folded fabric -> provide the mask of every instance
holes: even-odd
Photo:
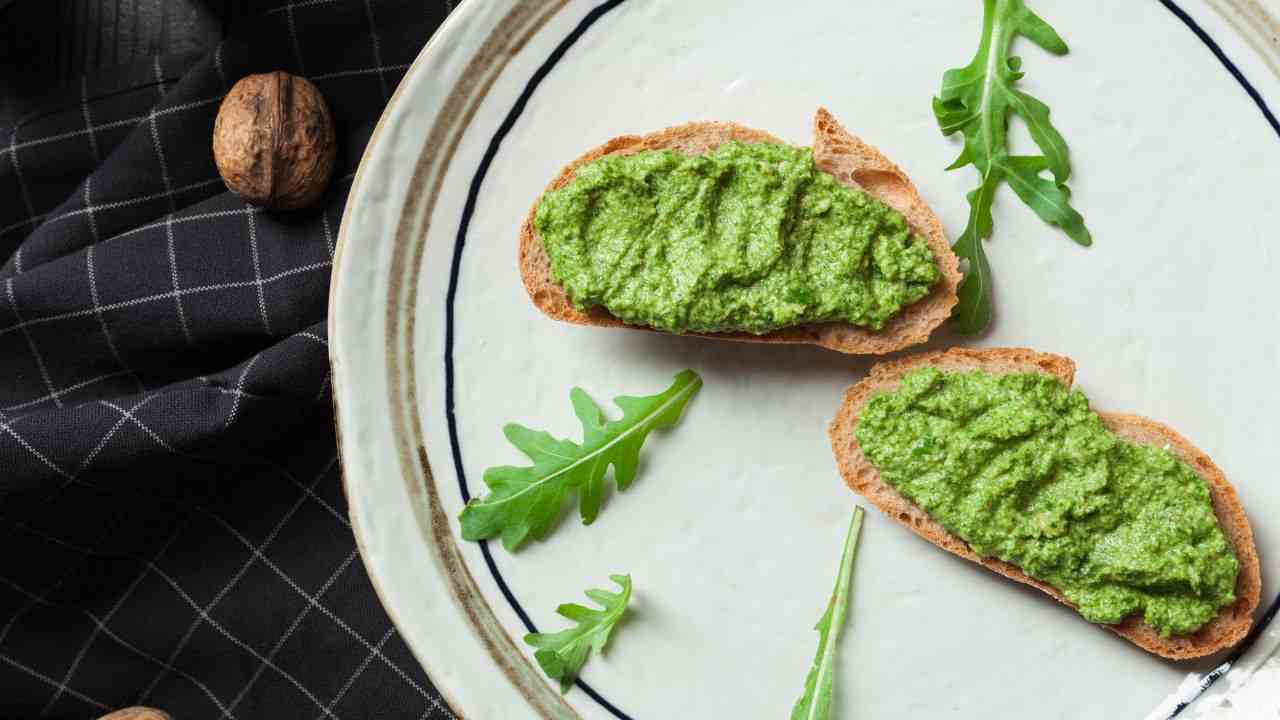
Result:
[[[85,80],[59,103],[0,132],[0,683],[0,718],[87,718],[135,703],[163,708],[178,718],[231,717],[452,717],[379,606],[359,559],[346,516],[333,435],[325,324],[331,257],[351,179],[377,120],[399,79],[452,5],[444,0],[299,0],[262,4],[261,13],[205,56],[161,58]],[[213,162],[209,141],[220,99],[245,74],[279,69],[310,78],[329,100],[338,135],[338,161],[330,190],[315,208],[287,214],[256,210],[225,190]]]

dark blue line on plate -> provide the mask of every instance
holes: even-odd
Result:
[[[1243,88],[1260,110],[1274,131],[1280,136],[1280,122],[1257,90],[1229,57],[1225,53],[1219,44],[1214,41],[1203,28],[1172,0],[1158,0],[1190,29],[1209,49],[1221,63]]]
[[[455,332],[454,306],[467,234],[483,182],[502,142],[520,116],[535,90],[576,41],[602,16],[625,1],[609,0],[590,11],[536,70],[491,140],[471,182],[453,252],[446,303],[445,372],[445,396],[446,416],[453,460],[463,501],[471,500],[462,460],[456,421],[454,384],[455,374],[453,351]],[[1280,122],[1260,94],[1214,40],[1184,11],[1173,0],[1158,0],[1200,39],[1243,88],[1260,110],[1271,127],[1280,137]],[[1196,697],[1203,693],[1237,661],[1275,617],[1280,609],[1279,595],[1244,641],[1225,662],[1205,677]],[[535,626],[498,569],[489,542],[479,541],[480,547],[487,566],[504,596],[529,632],[538,632]],[[620,720],[632,720],[581,679],[575,683],[581,690]],[[1170,716],[1170,720],[1181,713],[1191,702],[1182,702]]]
[[[453,253],[446,303],[445,372],[445,404],[452,456],[464,503],[471,499],[463,466],[456,422],[454,384],[455,377],[453,351],[455,326],[454,308],[460,272],[460,266],[470,222],[473,217],[479,193],[489,169],[505,138],[523,112],[534,91],[574,44],[599,18],[625,0],[609,0],[592,9],[556,47],[534,73],[490,141],[470,184]],[[486,564],[504,596],[529,632],[537,632],[537,628],[510,588],[498,568],[488,541],[480,541],[479,545]],[[632,720],[629,716],[606,699],[580,678],[575,685],[619,720]]]

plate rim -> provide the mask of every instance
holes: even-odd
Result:
[[[339,441],[339,461],[343,468],[343,487],[348,500],[353,532],[356,537],[357,546],[367,564],[371,559],[362,537],[364,530],[357,524],[352,475],[348,472],[346,435],[343,431],[344,423],[343,403],[340,398],[345,392],[346,382],[339,379],[341,365],[338,316],[336,301],[340,293],[339,288],[344,244],[351,225],[349,220],[358,201],[363,195],[362,179],[367,169],[375,164],[371,158],[374,154],[376,142],[392,123],[393,116],[400,111],[396,100],[403,100],[401,93],[410,83],[410,79],[420,74],[432,56],[429,51],[437,51],[443,37],[449,37],[466,21],[474,21],[480,2],[466,3],[449,16],[416,58],[389,102],[372,135],[352,184],[351,196],[344,211],[335,249],[330,294],[329,328],[331,340],[330,351],[333,375],[335,415]],[[413,260],[401,269],[401,278],[409,276],[408,290],[395,283],[390,294],[409,301],[397,307],[393,304],[387,307],[387,318],[391,320],[386,336],[389,345],[394,340],[403,340],[407,367],[395,368],[395,351],[389,353],[387,366],[394,371],[408,369],[406,374],[410,401],[405,404],[414,416],[408,419],[408,425],[413,426],[419,438],[422,434],[417,415],[417,395],[413,388],[415,381],[413,375],[413,311],[422,251],[425,246],[425,222],[430,220],[431,208],[424,213],[415,212],[411,201],[407,201],[394,224],[397,228],[396,235],[412,234]],[[1280,36],[1270,35],[1257,21],[1262,18],[1273,27],[1280,27],[1275,11],[1265,8],[1255,0],[1203,0],[1205,4],[1224,18],[1262,58],[1264,62],[1280,77]],[[1262,97],[1232,62],[1225,56],[1220,48],[1174,0],[1158,0],[1193,31],[1250,95],[1277,134],[1280,135],[1280,125]],[[437,679],[437,666],[428,659],[428,654],[419,651],[409,634],[402,632],[407,644],[454,712],[461,717],[463,713],[454,687]],[[568,4],[570,0],[520,0],[514,7],[534,7],[544,10],[551,8],[537,25],[531,29],[525,39],[532,36],[549,19]],[[1279,596],[1257,623],[1246,640],[1232,652],[1232,660],[1248,649],[1250,643],[1267,625],[1266,619],[1274,615],[1280,600]],[[550,707],[540,707],[540,714],[545,717],[580,717],[560,696],[552,694],[556,702]],[[402,625],[376,574],[370,570],[369,576],[381,603],[399,629]],[[402,454],[401,460],[407,459],[410,466],[416,459],[429,482],[433,482],[425,447],[418,447],[418,459]],[[535,706],[539,704],[529,694],[541,695],[540,691],[550,691],[544,679],[533,688],[521,687],[522,692]],[[410,496],[419,495],[420,489],[413,486],[417,473],[402,466],[402,481],[409,483]],[[610,0],[596,5],[592,13],[605,9],[601,14],[620,4],[624,0]],[[456,547],[457,540],[453,536],[446,516],[442,527],[448,535],[448,542]],[[472,98],[472,111],[487,94],[487,84],[477,97]],[[477,593],[475,598],[492,617],[492,612],[485,597]],[[429,540],[433,534],[437,543],[444,539],[439,533],[440,525],[435,525],[435,531],[427,535]],[[527,667],[533,664],[516,649],[517,659]],[[448,167],[447,159],[438,174],[441,181]],[[428,143],[424,142],[424,149],[417,160],[421,167]],[[468,123],[464,122],[458,132],[458,140],[464,134]],[[516,602],[512,608],[529,624]],[[454,245],[465,236],[465,227],[454,239]],[[628,717],[606,704],[606,709],[612,710],[617,717]],[[507,64],[502,61],[493,76],[500,74]],[[463,569],[467,574],[466,580],[474,585],[464,561]],[[438,115],[432,128],[434,132],[441,119]],[[508,678],[518,685],[518,681],[508,671]],[[509,13],[497,26],[510,19]],[[456,142],[449,152],[450,157],[457,146]],[[502,658],[496,658],[500,666],[504,664]],[[418,214],[425,214],[426,218],[417,218]],[[414,172],[415,181],[420,173]],[[434,205],[434,195],[429,204]],[[409,448],[399,447],[403,452]],[[455,444],[455,465],[457,451]],[[417,187],[416,182],[409,187]]]

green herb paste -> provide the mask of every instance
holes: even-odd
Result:
[[[1215,517],[1206,482],[1167,449],[1132,443],[1105,429],[1081,392],[1068,389],[1059,379],[1043,374],[994,375],[979,371],[952,373],[924,367],[905,376],[896,390],[873,397],[863,411],[855,433],[860,446],[882,477],[980,555],[1000,558],[1061,591],[1093,623],[1116,623],[1137,612],[1163,636],[1193,632],[1215,616],[1220,608],[1233,602],[1239,565]]]
[[[924,297],[940,276],[925,240],[911,233],[903,216],[861,190],[844,186],[816,167],[809,149],[783,145],[728,143],[702,156],[690,156],[664,150],[605,156],[578,169],[573,182],[544,196],[536,210],[536,226],[551,261],[553,276],[580,309],[599,305],[626,322],[671,331],[743,331],[759,334],[802,323],[841,321],[877,330],[907,305]]]

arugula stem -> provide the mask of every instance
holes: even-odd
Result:
[[[814,628],[819,632],[819,644],[813,666],[806,678],[804,692],[795,705],[790,716],[791,720],[829,720],[832,716],[836,647],[847,615],[853,568],[864,511],[860,506],[855,506],[852,518],[846,536],[835,588],[825,612]]]

